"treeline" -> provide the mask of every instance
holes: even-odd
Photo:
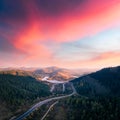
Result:
[[[115,97],[116,96],[120,96],[120,67],[115,67],[113,68],[106,68],[101,70],[94,73],[89,74],[76,79],[72,81],[79,94],[85,95],[90,97],[93,96],[100,96],[102,95],[107,96],[111,96]]]
[[[111,90],[111,93],[114,95],[120,95],[120,65],[119,67],[109,68],[101,69],[103,70],[90,74],[90,78],[91,77],[99,81],[100,84],[103,85]]]
[[[93,99],[87,99],[79,97],[71,97],[64,100],[61,100],[53,109],[47,117],[46,120],[58,120],[62,119],[67,120],[119,120],[120,118],[120,98],[102,98],[104,97]]]

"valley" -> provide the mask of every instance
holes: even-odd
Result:
[[[43,105],[48,103],[49,102],[54,100],[58,100],[69,97],[76,94],[76,91],[72,83],[69,83],[69,86],[70,84],[73,91],[71,94],[65,95],[60,96],[47,99],[46,99],[43,101],[38,102],[38,103],[33,106],[31,107],[33,108],[31,108],[26,112],[24,114],[17,118],[14,119],[17,120],[22,120],[28,116],[30,115],[28,114],[30,114],[37,109]]]
[[[120,68],[119,66],[117,67],[105,68],[96,72],[91,73],[84,75],[84,73],[81,77],[75,78],[72,80],[68,80],[64,79],[62,80],[58,79],[54,80],[50,80],[49,76],[54,73],[45,73],[41,76],[40,77],[41,73],[39,74],[40,80],[38,78],[38,74],[36,79],[29,74],[24,73],[24,71],[14,74],[17,72],[12,72],[8,71],[0,72],[0,83],[1,81],[0,88],[0,92],[3,94],[0,94],[0,102],[4,103],[1,107],[0,115],[1,114],[0,120],[8,120],[6,119],[15,120],[36,120],[40,119],[51,120],[51,119],[56,120],[63,120],[61,119],[70,120],[84,120],[88,119],[89,120],[93,119],[100,120],[106,120],[106,118],[110,120],[119,120],[120,100],[120,75]],[[4,115],[7,114],[7,116]]]
[[[0,120],[120,120],[120,0],[0,0]]]

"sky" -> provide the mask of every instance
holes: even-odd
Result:
[[[0,67],[40,67],[55,66],[67,68],[98,68],[116,66],[120,65],[120,0],[0,0]]]

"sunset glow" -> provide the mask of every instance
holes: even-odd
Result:
[[[39,67],[54,66],[70,68],[97,68],[120,65],[120,0],[1,0],[0,3],[0,53],[1,57],[0,62],[0,67],[23,67],[21,66],[30,67]]]

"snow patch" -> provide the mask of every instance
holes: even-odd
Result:
[[[48,80],[49,77],[47,76],[43,78],[42,81],[44,81]]]
[[[47,76],[43,78],[42,81],[45,81],[51,83],[59,84],[68,82],[69,81],[64,81],[52,80],[48,80],[49,77]]]

